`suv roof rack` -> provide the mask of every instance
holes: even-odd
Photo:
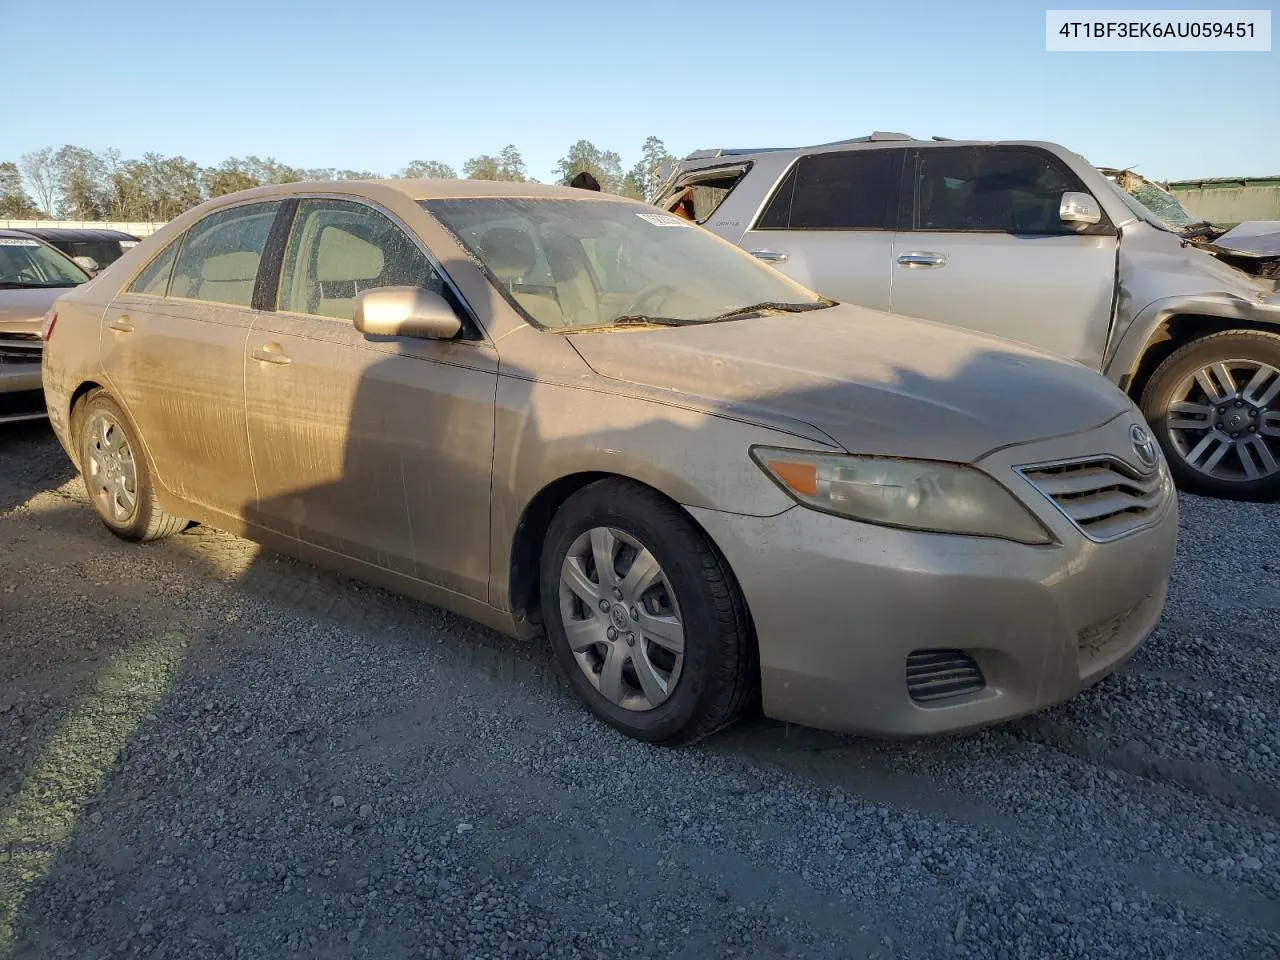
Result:
[[[684,160],[694,160],[776,152],[793,149],[792,147],[771,147],[769,148],[725,148],[696,150],[685,156]],[[812,145],[808,149],[858,143],[889,141],[912,141],[916,138],[904,133],[879,131],[874,131],[870,134],[853,138]]]

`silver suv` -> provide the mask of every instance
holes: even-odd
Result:
[[[1054,143],[917,140],[896,132],[804,148],[697,151],[672,171],[656,204],[690,218],[830,298],[979,330],[1038,346],[1101,371],[1138,401],[1165,451],[1182,489],[1228,499],[1280,499],[1280,245],[1275,224],[1245,224],[1228,233],[1159,216],[1080,156]]]

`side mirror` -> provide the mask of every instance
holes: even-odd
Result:
[[[1062,222],[1089,225],[1099,223],[1102,217],[1102,210],[1097,200],[1090,193],[1069,191],[1063,194],[1060,204],[1059,217]]]
[[[419,287],[398,286],[372,289],[359,293],[355,300],[353,311],[353,323],[356,329],[367,335],[432,339],[451,339],[461,331],[461,322],[447,302],[438,294]]]
[[[96,274],[100,269],[98,262],[94,258],[87,256],[76,256],[72,258],[75,263],[81,267],[92,276]]]

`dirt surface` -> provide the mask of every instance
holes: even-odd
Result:
[[[566,692],[543,645],[512,641],[429,607],[369,589],[204,527],[147,547],[117,542],[93,516],[79,481],[44,425],[9,428],[0,439],[0,957],[683,957],[1125,957],[1264,958],[1280,956],[1280,642],[1280,508],[1184,499],[1182,544],[1172,599],[1159,631],[1123,671],[1059,709],[978,734],[913,743],[878,743],[753,721],[694,749],[666,752],[622,739],[587,717]]]

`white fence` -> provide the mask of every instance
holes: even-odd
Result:
[[[0,228],[15,229],[40,228],[103,229],[117,230],[132,234],[141,238],[156,232],[165,223],[161,222],[120,222],[98,221],[48,220],[10,220],[0,219]]]

